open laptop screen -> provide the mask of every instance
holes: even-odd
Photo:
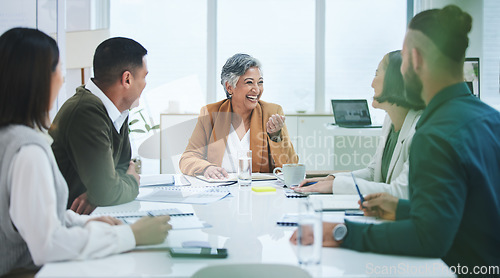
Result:
[[[331,99],[333,114],[334,114],[335,122],[338,126],[347,125],[351,126],[354,125],[371,125],[371,119],[366,99],[359,99],[343,100]]]

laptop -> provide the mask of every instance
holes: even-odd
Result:
[[[372,125],[371,117],[369,111],[368,105],[366,99],[348,99],[350,100],[342,99],[332,99],[331,101],[333,113],[334,114],[335,124],[341,127],[350,128],[380,128],[380,125]]]

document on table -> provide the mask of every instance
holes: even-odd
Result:
[[[389,221],[381,219],[375,217],[363,216],[347,216],[344,212],[336,211],[330,211],[326,212],[323,212],[322,217],[322,222],[340,223],[344,223],[346,219],[352,222],[355,222],[369,224],[377,224],[385,222],[389,222]],[[275,223],[279,226],[298,226],[299,214],[297,213],[287,213],[282,216],[281,219]]]
[[[126,224],[133,224],[142,217],[147,216],[153,216],[170,215],[170,219],[169,222],[173,230],[192,229],[197,229],[209,227],[211,226],[199,220],[197,216],[194,215],[194,213],[184,213],[178,209],[173,208],[171,209],[166,209],[146,211],[124,212],[117,212],[97,214],[92,214],[92,216],[111,216],[116,218],[120,220]]]
[[[359,209],[359,205],[358,203],[359,199],[359,195],[355,195],[327,194],[319,194],[315,195],[309,195],[309,197],[312,201],[319,200],[322,202],[323,211],[337,211],[349,209]]]
[[[140,178],[140,185],[141,187],[162,186],[181,186],[190,185],[189,181],[182,175],[166,174],[159,174],[157,175],[141,175]]]
[[[205,176],[201,175],[195,177],[206,182],[213,183],[217,183],[234,182],[238,181],[237,173],[229,173],[227,178],[223,179],[219,179],[207,178]],[[252,173],[252,181],[261,181],[272,180],[276,180],[276,178],[273,174],[269,173]]]
[[[149,190],[141,190],[141,192],[135,200],[142,201],[162,202],[175,203],[200,204],[208,204],[219,200],[229,195],[229,191],[227,187],[160,187]]]

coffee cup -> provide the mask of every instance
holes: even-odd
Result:
[[[305,165],[303,164],[285,164],[281,166],[283,167],[278,167],[274,169],[273,173],[276,177],[277,179],[281,181],[288,187],[297,186],[299,185],[301,181],[305,179],[306,171]],[[277,174],[278,171],[282,172],[282,176]]]

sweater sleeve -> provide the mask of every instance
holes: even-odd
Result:
[[[405,201],[397,207],[397,216],[398,221],[373,225],[359,224],[346,221],[348,229],[348,235],[342,246],[361,251],[371,251],[381,253],[433,257],[444,257],[450,248],[460,225],[465,205],[467,191],[465,171],[461,169],[459,156],[445,139],[434,136],[426,136],[426,138],[414,137],[411,150],[418,150],[418,153],[412,152],[410,159],[410,172],[414,171],[419,173],[410,177],[410,182],[412,186],[410,194],[411,205]],[[401,219],[406,217],[405,212],[408,212],[407,219]],[[426,159],[432,156],[432,160]]]
[[[70,158],[82,182],[86,188],[88,197],[91,203],[98,206],[116,205],[132,201],[138,194],[138,184],[134,177],[120,170],[115,169],[115,164],[113,153],[112,135],[115,130],[105,110],[95,105],[87,105],[84,110],[82,107],[77,107],[72,116],[71,121],[66,130],[67,146]],[[129,158],[130,146],[122,146],[126,153],[121,156],[128,156],[127,161]],[[124,144],[129,144],[128,137]]]

